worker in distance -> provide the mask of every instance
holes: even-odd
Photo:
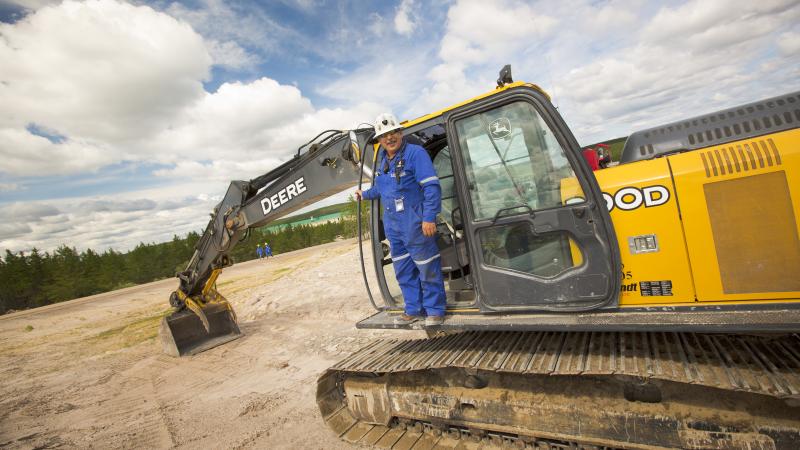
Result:
[[[372,187],[364,191],[358,190],[354,193],[358,199],[372,200],[380,198],[383,208],[383,222],[385,233],[389,241],[395,274],[403,295],[405,307],[403,313],[394,320],[395,324],[410,324],[424,318],[426,327],[443,324],[446,302],[439,250],[435,241],[436,228],[435,219],[441,208],[441,186],[428,153],[421,146],[409,143],[403,137],[402,126],[393,114],[385,113],[378,116],[375,123],[375,138],[383,149]]]

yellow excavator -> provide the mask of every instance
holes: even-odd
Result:
[[[379,339],[328,369],[318,380],[317,400],[323,420],[343,441],[386,448],[577,448],[800,449],[800,227],[800,92],[793,93],[639,131],[628,137],[618,165],[593,172],[583,158],[581,148],[545,92],[534,84],[513,81],[507,65],[492,92],[405,123],[404,138],[422,145],[430,154],[442,186],[442,210],[436,228],[447,292],[447,315],[443,325],[427,328],[428,339]],[[372,141],[372,128],[322,132],[279,168],[251,181],[234,181],[218,205],[170,302],[176,311],[161,322],[164,351],[175,356],[197,353],[241,336],[233,310],[215,288],[215,279],[230,262],[229,251],[249,230],[372,178],[380,150]],[[422,326],[393,323],[403,306],[383,228],[380,201],[372,201],[368,226],[377,286],[368,286],[361,241],[363,277],[375,314],[358,322],[357,328],[407,329]]]

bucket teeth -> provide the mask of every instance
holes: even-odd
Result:
[[[205,314],[201,306],[191,298],[187,298],[185,301],[186,306],[193,312],[196,314],[201,321],[207,333],[210,333],[210,327],[207,316]],[[229,306],[229,305],[226,301],[225,303]]]

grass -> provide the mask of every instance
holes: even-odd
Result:
[[[27,325],[24,329],[25,332],[29,332],[33,330],[35,328],[31,325]]]
[[[292,271],[294,269],[292,268],[281,268],[276,270],[272,273],[276,276],[273,280],[279,278],[287,273]]]
[[[238,278],[234,279],[232,279],[221,282],[219,282],[216,284],[217,288],[218,289],[224,286],[229,285],[238,280]]]
[[[223,296],[227,296],[235,294],[241,291],[247,290],[259,285],[271,283],[277,280],[295,268],[281,268],[274,271],[267,277],[255,278],[251,278],[249,282],[244,281],[244,278],[239,278],[230,280],[223,283],[218,283],[217,289]],[[234,285],[230,285],[235,282],[240,282]]]
[[[158,333],[158,327],[161,319],[172,311],[172,309],[167,309],[157,313],[138,319],[123,325],[105,330],[89,338],[93,343],[101,345],[106,350],[116,350],[130,347],[149,340],[155,339]]]
[[[610,146],[610,149],[612,157],[612,161],[616,161],[616,162],[620,161],[621,156],[624,145],[627,137],[622,137],[624,138],[619,138],[605,142],[606,144]]]

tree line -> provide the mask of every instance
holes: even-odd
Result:
[[[27,253],[12,253],[6,249],[4,257],[0,257],[0,314],[13,310],[20,310],[37,307],[172,277],[186,268],[201,234],[191,232],[183,238],[176,236],[169,242],[148,244],[140,243],[133,250],[123,253],[110,249],[100,253],[90,249],[79,252],[73,247],[62,245],[52,252],[41,252],[35,249]],[[269,243],[274,254],[287,252],[334,241],[338,237],[354,237],[356,233],[356,219],[357,203],[351,199],[343,208],[340,220],[316,225],[288,226],[279,230],[253,229],[247,238],[236,246],[230,254],[236,263],[256,259],[256,244]],[[362,202],[362,219],[366,229],[366,202]]]

